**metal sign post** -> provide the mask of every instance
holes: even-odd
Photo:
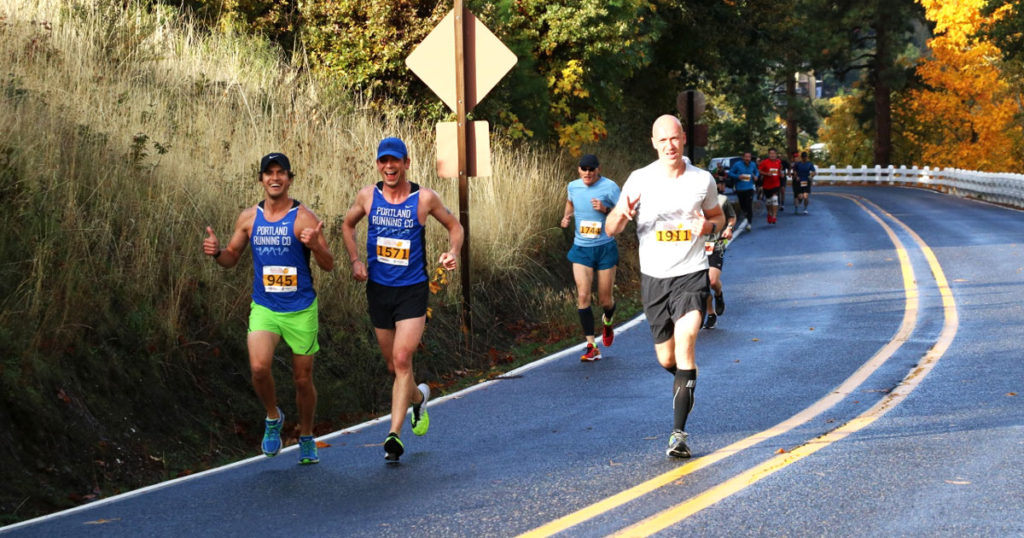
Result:
[[[468,10],[464,9],[463,0],[454,0],[454,8],[406,59],[406,65],[456,113],[454,125],[448,122],[438,123],[437,173],[442,177],[456,177],[459,187],[459,213],[465,236],[461,251],[462,323],[467,338],[472,335],[471,322],[470,220],[468,184],[469,176],[487,176],[490,172],[487,123],[482,121],[467,125],[466,116],[478,103],[516,63],[517,57]],[[441,138],[454,132],[456,141],[454,146]]]
[[[462,0],[455,0],[454,10],[455,20],[456,98],[456,110],[458,165],[459,207],[460,222],[464,231],[464,239],[461,251],[462,263],[461,281],[463,306],[462,311],[462,325],[467,337],[467,345],[472,334],[472,312],[470,266],[470,229],[466,134],[465,69],[464,53],[465,29],[465,13]]]

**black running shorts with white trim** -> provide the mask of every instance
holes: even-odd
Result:
[[[709,267],[719,269],[717,270],[722,270],[723,267],[724,249],[716,246],[712,253],[708,254],[708,259]]]
[[[369,314],[374,327],[381,329],[394,329],[396,322],[406,319],[418,318],[426,315],[429,290],[428,282],[424,282],[405,286],[387,286],[368,280],[366,287],[366,292]]]
[[[658,344],[671,339],[674,333],[675,322],[689,312],[696,310],[703,316],[710,293],[708,269],[680,276],[661,279],[642,274],[641,282],[642,300],[646,317],[651,329],[654,342]]]

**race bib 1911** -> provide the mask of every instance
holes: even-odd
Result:
[[[581,237],[589,239],[595,239],[599,237],[601,232],[602,224],[600,221],[587,221],[585,220],[580,222],[580,233]]]
[[[376,249],[377,260],[383,263],[400,266],[408,266],[410,253],[410,241],[408,240],[383,237],[378,237]]]
[[[656,240],[659,242],[687,242],[691,241],[692,235],[691,230],[689,230],[683,222],[659,222],[656,226]]]
[[[295,267],[283,266],[263,266],[263,283],[265,292],[270,293],[278,293],[293,292],[297,291],[297,271]]]

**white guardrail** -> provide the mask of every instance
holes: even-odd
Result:
[[[900,166],[896,167],[869,166],[838,168],[834,166],[818,168],[814,180],[815,184],[855,184],[913,186],[927,188],[964,197],[970,197],[1024,209],[1024,174],[1004,173],[993,173],[956,169],[935,169]]]

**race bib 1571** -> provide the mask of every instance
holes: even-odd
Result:
[[[378,237],[376,249],[377,260],[383,263],[392,265],[405,266],[409,266],[410,246],[410,240],[382,237]]]

